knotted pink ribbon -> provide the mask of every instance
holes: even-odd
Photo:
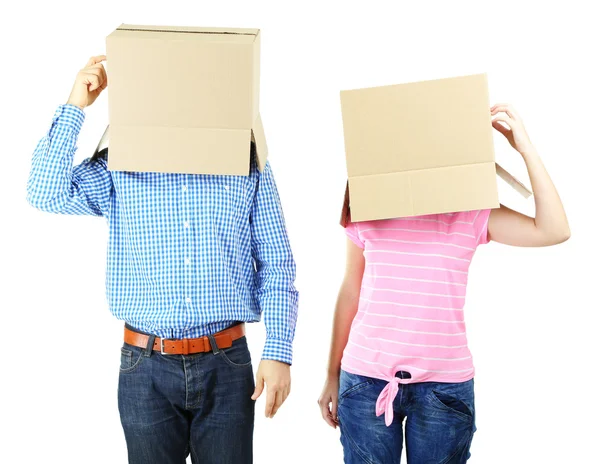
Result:
[[[385,422],[386,426],[390,426],[393,420],[393,404],[399,390],[399,386],[401,379],[396,377],[393,377],[384,388],[377,399],[376,406],[376,414],[378,417],[385,413]]]

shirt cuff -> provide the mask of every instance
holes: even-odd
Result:
[[[54,115],[53,120],[53,124],[59,124],[70,128],[77,133],[80,131],[82,126],[85,119],[85,115],[84,111],[80,108],[76,106],[69,104],[65,104],[59,106]]]
[[[279,339],[271,338],[267,338],[263,351],[262,360],[273,360],[283,362],[292,365],[292,341],[288,341]]]

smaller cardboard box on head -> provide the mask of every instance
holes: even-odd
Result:
[[[260,31],[256,29],[142,26],[122,25],[107,37],[106,44],[107,50],[110,136],[109,145],[109,170],[206,174],[249,175],[251,141],[255,142],[259,168],[263,170],[267,156],[267,148],[259,111]]]
[[[532,194],[522,184],[495,163],[487,80],[485,73],[469,76],[346,91],[341,91],[341,100],[348,180],[342,219],[343,225],[350,210],[352,222],[491,208],[499,207],[496,179],[496,173],[526,197]]]

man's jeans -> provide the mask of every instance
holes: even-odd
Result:
[[[377,417],[375,411],[376,400],[388,382],[381,380],[352,374],[342,371],[340,378],[338,413],[345,463],[400,464],[403,443],[403,421],[406,417],[406,451],[408,464],[456,464],[465,463],[470,456],[469,449],[475,428],[474,395],[474,380],[460,383],[445,383],[427,382],[399,385],[399,390],[394,402],[394,419],[390,426],[386,427],[383,416]]]
[[[252,463],[252,443],[254,423],[254,401],[250,399],[254,389],[254,379],[250,356],[245,337],[234,341],[232,347],[220,350],[216,346],[214,338],[210,337],[213,351],[192,355],[166,355],[125,344],[122,349],[118,397],[119,409],[128,449],[129,464],[184,464],[187,456],[191,453],[193,463],[212,464],[241,464]]]

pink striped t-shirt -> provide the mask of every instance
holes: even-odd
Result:
[[[385,414],[386,425],[390,425],[393,415],[393,402],[400,384],[429,381],[440,382],[464,382],[474,377],[474,369],[471,354],[468,348],[463,311],[469,267],[477,245],[489,242],[487,228],[490,209],[462,212],[437,214],[395,219],[350,223],[346,228],[347,235],[356,245],[364,249],[365,265],[358,310],[352,324],[348,342],[342,358],[342,369],[351,373],[389,381],[375,405],[377,415]],[[394,376],[399,370],[411,373],[411,379],[401,379]]]

